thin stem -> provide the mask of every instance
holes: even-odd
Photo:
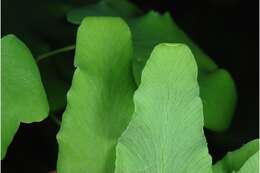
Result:
[[[50,52],[43,54],[38,57],[36,61],[38,62],[51,56],[53,56],[57,54],[73,50],[75,49],[75,45],[70,45]]]

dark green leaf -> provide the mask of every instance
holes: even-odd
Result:
[[[199,73],[199,77],[198,77],[200,88],[200,95],[202,99],[203,105],[204,115],[204,119],[205,127],[215,131],[223,131],[227,129],[231,123],[232,118],[234,114],[234,109],[235,111],[237,97],[235,84],[230,74],[226,70],[222,69],[218,69],[208,74]]]
[[[129,18],[134,16],[140,13],[140,10],[135,6],[131,3],[126,0],[107,0],[105,1],[100,1],[99,3],[85,6],[80,8],[74,9],[71,10],[67,15],[67,20],[72,23],[75,24],[80,24],[83,19],[87,16],[119,16],[125,18]]]

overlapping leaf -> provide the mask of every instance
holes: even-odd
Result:
[[[171,18],[169,14],[161,15],[155,12],[151,12],[144,16],[136,19],[135,19],[130,22],[131,29],[133,33],[134,51],[134,56],[133,71],[136,82],[140,82],[141,73],[151,51],[155,45],[162,42],[185,43],[190,47],[195,57],[199,70],[199,83],[201,87],[202,99],[204,106],[205,127],[215,131],[222,131],[228,128],[232,118],[235,107],[236,99],[236,92],[235,85],[230,74],[226,71],[218,68],[216,64],[181,30]],[[224,93],[226,97],[222,97]]]
[[[8,146],[11,142],[21,122],[30,123],[36,121],[40,121],[44,119],[48,114],[49,109],[46,95],[43,86],[41,82],[40,74],[34,59],[29,49],[18,38],[13,35],[7,35],[1,39],[1,57],[2,61],[1,68],[1,76],[2,84],[1,91],[2,95],[1,100],[2,105],[1,106],[1,160],[5,156]]]
[[[200,95],[203,103],[204,119],[204,123],[205,127],[215,131],[223,131],[227,129],[231,123],[232,118],[235,110],[237,97],[235,84],[230,74],[226,70],[222,69],[218,69],[214,71],[206,74],[204,73],[199,73],[198,81],[200,86]]]
[[[136,82],[139,83],[141,78],[140,74],[154,46],[158,44],[163,42],[184,43],[188,45],[191,49],[196,59],[199,69],[200,70],[208,72],[217,69],[217,65],[183,32],[176,24],[167,12],[164,16],[152,11],[147,14],[137,19],[133,19],[130,23],[131,31],[133,32],[134,52],[134,71]]]
[[[259,173],[259,151],[257,152],[247,160],[240,170],[239,169],[238,173]]]
[[[134,49],[134,54],[133,71],[136,82],[139,84],[142,71],[152,49],[157,44],[163,42],[185,43],[190,47],[195,56],[199,69],[199,83],[201,87],[202,99],[204,106],[205,127],[215,131],[223,131],[228,128],[232,119],[236,103],[236,90],[235,85],[231,76],[228,72],[222,69],[218,69],[217,65],[181,30],[171,18],[168,13],[162,16],[157,13],[152,11],[145,16],[135,19],[129,21],[131,29],[133,33]],[[102,1],[98,4],[92,6],[88,6],[81,9],[77,9],[68,14],[70,22],[79,23],[85,16],[94,15],[99,15],[122,16],[117,12],[107,5],[107,2],[119,2],[114,0],[109,1]],[[132,10],[134,15],[136,10]],[[221,96],[225,93],[225,98]],[[111,3],[115,5],[119,3]],[[122,1],[127,4],[126,1]],[[78,18],[78,20],[72,18]]]
[[[66,110],[63,116],[61,128],[57,136],[59,144],[58,169],[58,173],[69,173],[73,172],[80,173],[84,173],[88,172],[95,173],[108,173],[113,172],[115,159],[115,147],[118,138],[126,127],[130,119],[133,112],[133,103],[132,98],[135,88],[135,84],[132,78],[131,67],[132,50],[131,35],[127,25],[120,18],[106,17],[90,17],[85,19],[80,26],[78,32],[77,37],[75,61],[77,68],[74,74],[71,88],[67,95],[68,103]]]
[[[208,153],[206,141],[203,132],[203,116],[202,103],[199,97],[199,89],[197,81],[197,68],[195,60],[190,50],[185,45],[179,44],[159,44],[153,51],[143,71],[141,83],[134,96],[135,112],[129,126],[120,138],[117,148],[116,173],[170,173],[174,172],[179,173],[211,173],[211,158]]]
[[[233,171],[238,171],[249,158],[259,151],[259,139],[256,139],[244,145],[239,149],[235,151],[227,153],[227,154],[223,159],[216,163],[213,167],[213,172],[216,173],[230,173]]]

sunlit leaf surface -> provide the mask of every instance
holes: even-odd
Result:
[[[179,173],[211,173],[211,158],[208,153],[207,146],[203,131],[203,114],[202,103],[199,94],[199,87],[197,81],[197,66],[194,58],[189,48],[182,44],[168,44],[164,43],[155,47],[143,71],[140,85],[134,96],[135,110],[133,117],[128,127],[119,140],[117,148],[116,169],[116,173],[170,173],[174,172]]]
[[[251,141],[244,145],[239,149],[236,150],[232,152],[228,152],[225,157],[216,163],[213,167],[213,172],[216,173],[230,173],[233,171],[238,171],[249,158],[259,151],[259,139],[254,139],[256,140]]]
[[[49,107],[47,99],[41,80],[38,68],[32,55],[29,49],[18,38],[13,35],[7,35],[1,39],[1,78],[2,82],[1,91],[2,94],[1,99],[1,160],[5,156],[8,146],[11,142],[21,122],[28,123],[44,120],[43,119],[48,116]]]
[[[132,49],[131,36],[129,29],[125,22],[119,18],[107,17],[90,17],[84,19],[78,30],[76,48],[75,64],[77,68],[74,74],[71,88],[67,96],[68,104],[65,112],[63,116],[61,128],[57,136],[59,144],[58,169],[58,173],[84,173],[88,172],[95,173],[112,173],[114,169],[115,159],[115,148],[118,138],[127,126],[133,112],[133,93],[135,89],[135,84],[132,77],[131,68]]]
[[[232,119],[235,108],[236,100],[236,90],[235,85],[231,76],[227,71],[218,68],[216,64],[181,30],[168,13],[161,15],[155,12],[151,12],[139,18],[134,19],[130,22],[131,30],[133,33],[134,51],[133,74],[138,85],[140,83],[141,73],[152,50],[155,45],[162,42],[179,43],[184,43],[188,45],[195,56],[196,62],[198,64],[199,74],[198,78],[201,91],[201,96],[204,106],[205,127],[215,131],[223,131],[228,128]]]

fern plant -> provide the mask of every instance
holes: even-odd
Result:
[[[118,1],[108,0],[70,11],[67,16],[68,21],[76,25],[80,24],[77,33],[76,44],[45,54],[35,60],[29,49],[20,39],[13,35],[6,35],[1,40],[2,61],[1,68],[2,92],[1,121],[1,158],[3,159],[8,151],[8,148],[21,122],[28,123],[40,121],[61,108],[66,106],[57,136],[59,147],[57,166],[57,173],[160,173],[231,173],[235,172],[244,173],[257,173],[259,169],[259,139],[253,140],[236,151],[230,152],[221,160],[214,164],[208,150],[207,141],[205,137],[203,127],[216,132],[223,132],[230,126],[237,99],[235,84],[229,72],[221,68],[194,43],[175,23],[169,13],[162,14],[152,11],[145,14],[135,6],[127,1]],[[75,55],[74,64],[76,69],[69,69],[73,75],[71,86],[53,80],[52,72],[41,75],[40,71],[48,66],[43,67],[42,61],[54,55],[75,49]],[[41,77],[47,77],[47,84],[51,90],[45,91]],[[65,68],[64,76],[70,75]],[[67,99],[62,99],[66,93]]]

